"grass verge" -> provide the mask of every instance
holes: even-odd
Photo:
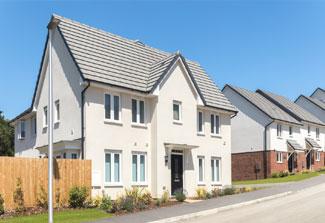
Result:
[[[289,176],[276,178],[271,178],[255,180],[236,181],[232,181],[233,185],[239,185],[258,184],[279,183],[291,182],[300,181],[314,177],[315,177],[325,173],[323,172],[311,172],[307,173],[301,173]]]
[[[54,212],[54,222],[57,223],[62,223],[66,222],[71,223],[78,223],[86,221],[98,220],[104,218],[108,218],[112,216],[101,210],[97,209],[80,209],[78,210],[70,210],[58,211]],[[5,218],[0,220],[1,223],[3,222],[10,223],[44,223],[48,222],[48,214],[46,213],[42,213],[44,214],[40,214],[28,216],[23,216],[11,217]]]

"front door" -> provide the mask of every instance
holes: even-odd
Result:
[[[307,154],[306,159],[306,168],[309,169],[311,168],[311,157],[312,159],[311,155],[312,151],[311,151]]]
[[[177,190],[183,190],[183,156],[181,155],[172,154],[171,157],[171,192],[173,196]]]

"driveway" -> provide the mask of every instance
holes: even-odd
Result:
[[[300,191],[289,196],[276,199],[231,210],[203,217],[193,219],[185,222],[194,223],[211,223],[215,222],[222,223],[284,223],[292,222],[297,223],[321,223],[325,222],[325,183],[317,186]],[[186,221],[178,221],[182,223]]]

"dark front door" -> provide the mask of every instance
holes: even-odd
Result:
[[[181,155],[172,154],[171,157],[171,192],[173,196],[177,190],[183,190],[183,156]]]
[[[306,168],[309,169],[311,168],[311,157],[312,159],[311,155],[311,151],[307,154],[306,159]]]

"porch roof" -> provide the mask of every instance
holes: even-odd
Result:
[[[164,144],[166,148],[175,149],[175,148],[178,149],[194,149],[199,147],[200,146],[185,144],[169,143],[164,143]]]
[[[304,149],[296,140],[292,140],[288,139],[287,142],[287,143],[289,146],[290,147],[294,150],[297,151],[304,151]]]
[[[310,138],[305,138],[306,141],[311,147],[316,148],[321,148],[321,147],[314,139]]]

